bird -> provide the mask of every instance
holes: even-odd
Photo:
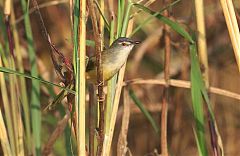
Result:
[[[128,57],[134,46],[140,43],[140,41],[135,41],[129,38],[124,37],[120,37],[114,41],[109,48],[106,49],[102,51],[101,59],[102,59],[103,80],[103,81],[107,81],[113,77],[121,68],[127,60]],[[91,83],[96,83],[97,79],[96,56],[93,56],[89,58],[86,68],[86,80]]]
[[[102,51],[101,60],[102,58],[103,77],[103,81],[107,81],[113,77],[121,68],[127,60],[128,57],[134,46],[140,43],[140,41],[133,41],[132,39],[124,37],[120,37],[114,41],[109,48],[106,49]],[[89,58],[88,58],[86,62],[87,62],[86,69],[86,77],[87,83],[92,84],[96,84],[97,82],[97,73],[96,62],[96,58],[97,57],[93,56]],[[66,83],[68,72],[73,77],[71,74],[73,70],[73,69],[69,68],[72,66],[66,67],[66,62],[67,62],[65,57],[58,51],[56,51],[56,53],[61,59],[63,63],[59,65],[56,63],[54,64],[57,64],[60,70],[59,71],[57,70],[65,81]],[[54,101],[45,107],[45,111],[51,109],[69,93],[65,90],[62,90]],[[68,81],[70,83],[65,87],[70,89],[74,88],[74,83],[75,79]],[[56,49],[53,44],[54,51]]]

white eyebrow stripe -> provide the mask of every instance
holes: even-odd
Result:
[[[128,41],[124,41],[119,43],[120,44],[124,43],[128,45],[132,44],[132,43]]]

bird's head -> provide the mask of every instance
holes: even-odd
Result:
[[[132,39],[124,37],[120,37],[114,41],[110,47],[112,49],[119,49],[116,51],[120,51],[118,50],[123,51],[121,50],[125,51],[125,50],[130,52],[133,48],[135,45],[141,43],[138,41],[133,41]]]

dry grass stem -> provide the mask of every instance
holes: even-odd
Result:
[[[152,84],[159,85],[163,85],[163,86],[167,85],[167,82],[163,79],[157,79],[159,80],[153,79],[149,79],[145,80],[141,79],[132,79],[134,80],[129,80],[124,83],[123,82],[123,86],[130,85],[145,84],[149,84],[154,85]],[[215,94],[228,97],[233,99],[240,100],[240,94],[236,93],[226,90],[214,87],[209,87],[208,91]],[[190,81],[179,80],[171,79],[170,79],[168,83],[169,85],[170,86],[182,88],[186,88],[190,89],[191,85],[190,86]]]
[[[2,112],[0,109],[0,135],[1,145],[3,152],[6,156],[8,156],[12,155],[12,153],[10,149],[10,145],[9,140],[7,136],[7,129],[6,129],[2,114]]]
[[[0,136],[2,148],[4,152],[4,154],[9,155],[9,156],[13,154],[14,151],[11,149],[10,140],[8,138],[7,134],[10,135],[8,130],[7,124],[5,124],[2,116],[2,112],[0,109]],[[4,75],[3,73],[0,73],[0,86],[1,94],[3,98],[2,98],[4,110],[5,112],[5,116],[10,117],[9,110],[8,112],[9,106],[9,102],[6,85]],[[0,67],[4,66],[3,65],[2,63],[2,59],[0,57]]]
[[[79,57],[77,61],[79,61],[79,65],[81,69],[79,72],[80,82],[78,82],[80,86],[75,86],[80,88],[77,96],[79,101],[76,105],[76,110],[77,122],[77,137],[78,155],[84,156],[86,155],[85,142],[85,117],[85,86],[86,88],[85,81],[85,68],[86,48],[86,0],[82,0],[80,1],[79,24],[79,29],[78,27],[79,38],[78,40],[79,44],[78,57]],[[77,106],[78,105],[79,103],[79,106]]]
[[[240,71],[240,37],[239,28],[238,26],[236,17],[232,0],[220,0],[223,11],[225,18],[229,33],[233,48],[235,55],[235,56],[239,71]]]
[[[95,114],[94,116],[95,112],[95,89],[93,84],[90,84],[89,87],[89,120],[88,118],[89,122],[89,156],[94,156],[94,144],[95,128]]]
[[[10,15],[11,11],[11,0],[5,0],[4,7],[4,14],[6,15]]]
[[[117,147],[117,156],[125,156],[127,151],[127,136],[129,127],[130,113],[130,108],[128,92],[125,88],[124,93],[124,100],[122,120],[121,130],[119,136]]]
[[[200,61],[200,62],[203,66],[204,70],[203,71],[203,79],[204,77],[206,87],[208,88],[209,84],[209,78],[208,71],[209,73],[208,62],[208,57],[207,48],[206,39],[205,26],[204,11],[204,7],[203,0],[195,0],[196,19],[196,21],[198,34],[197,37],[198,46],[198,50]]]
[[[168,83],[170,76],[170,66],[171,48],[171,41],[169,32],[169,28],[165,23],[164,28],[164,41],[165,45],[164,66],[164,78],[167,83],[166,84],[163,91],[162,107],[161,116],[161,139],[160,137],[161,143],[161,154],[164,156],[168,156],[168,151],[167,132],[167,123],[168,105],[169,101],[168,90],[169,86]],[[168,17],[169,15],[168,10],[165,10],[164,12],[164,16]],[[168,0],[164,0],[164,2],[165,4],[169,2]]]
[[[104,136],[104,102],[105,96],[103,90],[104,81],[103,80],[103,73],[101,56],[102,44],[102,30],[99,29],[101,29],[98,25],[99,23],[97,19],[97,16],[95,11],[94,4],[93,0],[89,0],[88,2],[89,10],[93,27],[95,44],[96,63],[97,69],[97,76],[98,90],[99,108],[99,117],[98,136],[98,140],[97,155],[100,156],[102,153],[103,144]]]

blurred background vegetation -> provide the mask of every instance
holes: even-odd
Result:
[[[216,87],[240,94],[240,77],[227,27],[219,0],[205,0],[204,5],[205,23],[207,46],[209,69],[209,86]],[[127,64],[125,76],[125,80],[138,79],[136,78],[149,79],[163,79],[164,59],[164,39],[163,24],[154,18],[131,38],[142,41],[141,45],[137,46],[130,55]],[[169,87],[168,124],[168,130],[167,134],[169,154],[179,156],[189,156],[198,155],[198,150],[193,131],[194,119],[192,114],[191,97],[190,89],[175,87]],[[73,50],[70,15],[70,9],[67,0],[58,0],[50,1],[38,0],[43,19],[52,41],[61,52],[72,60]],[[240,118],[240,101],[236,99],[209,93],[210,98],[223,142],[226,156],[239,155],[240,149],[239,133],[240,127],[239,116]],[[127,143],[128,149],[132,155],[137,156],[144,155],[149,156],[158,154],[160,147],[160,137],[154,130],[149,122],[132,100],[128,97],[128,102],[130,106],[130,118],[127,137]],[[38,72],[40,77],[45,80],[59,84],[60,80],[56,73],[51,60],[49,48],[46,43],[36,15],[32,12],[30,19],[32,28],[34,45],[36,50]],[[170,30],[171,46],[171,55],[170,74],[171,78],[190,81],[190,62],[187,42],[176,33]],[[163,86],[147,84],[133,85],[132,88],[137,96],[159,125],[161,120],[161,104],[163,92]],[[170,19],[178,22],[191,33],[197,35],[194,1],[182,0],[169,9]],[[15,0],[13,3],[20,46],[19,48],[23,58],[23,67],[25,73],[30,73],[31,69],[27,50],[28,44],[26,40],[22,8],[19,0]],[[49,111],[42,111],[42,122],[41,135],[42,145],[47,142],[48,138],[56,127],[57,122],[62,118],[63,108],[58,106]],[[54,88],[51,94],[46,86],[41,85],[40,90],[41,111],[54,99],[53,95],[60,92],[60,88]],[[112,150],[113,156],[117,149],[118,139],[120,131],[123,112],[123,100],[121,100],[117,117],[116,126],[116,130],[114,134]],[[51,155],[66,155],[65,142],[64,134],[57,139]],[[143,11],[137,14],[134,23],[134,27],[138,26],[143,20],[151,16]],[[158,11],[165,7],[161,0],[156,0],[148,7],[153,10]],[[93,40],[93,31],[90,21],[87,26],[87,40]],[[233,0],[238,21],[240,23],[240,5],[239,1]],[[94,53],[94,47],[87,46],[87,55],[91,57]],[[210,155],[212,155],[211,144],[208,134],[207,137],[207,145]],[[109,34],[105,33],[105,48],[108,47]],[[2,25],[0,31],[1,36],[0,43],[4,44]],[[26,80],[27,88],[31,87],[31,80]],[[105,8],[106,16],[109,12],[107,4]],[[117,0],[113,9],[117,12]],[[3,100],[0,100],[0,106],[3,107]],[[207,135],[209,130],[207,122],[206,125]],[[28,89],[27,95],[30,96],[30,90]],[[3,8],[1,2],[1,16]],[[0,99],[3,99],[2,93]]]

